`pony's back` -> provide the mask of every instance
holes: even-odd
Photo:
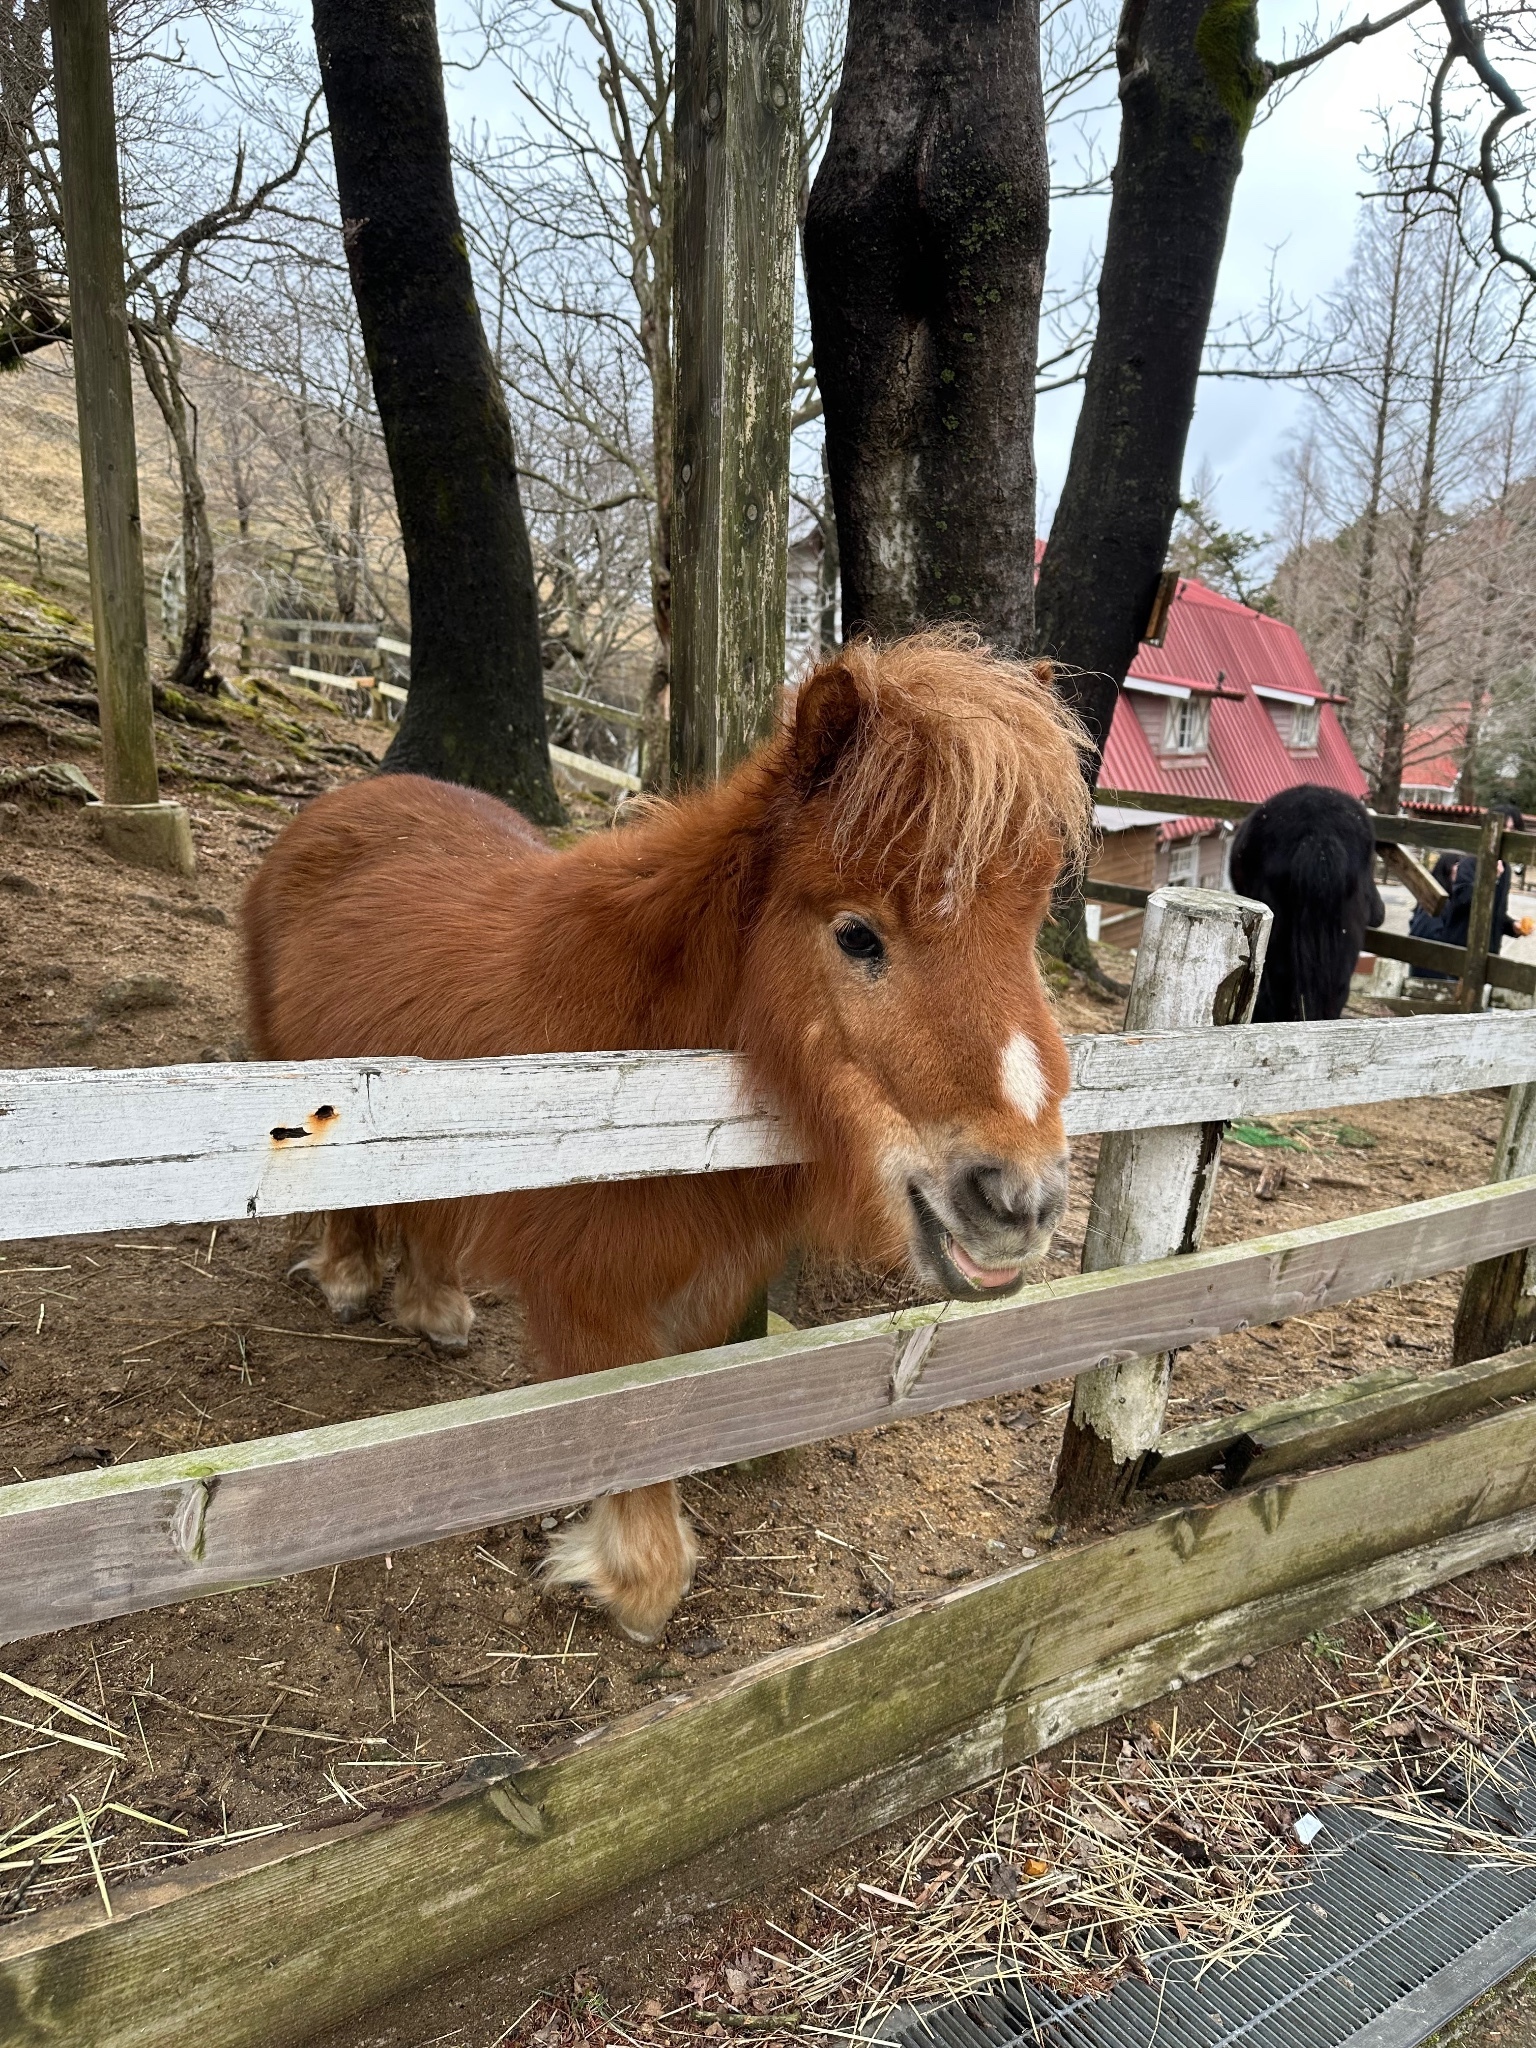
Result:
[[[460,964],[487,946],[487,920],[505,903],[508,863],[531,865],[549,854],[541,835],[512,809],[478,792],[416,776],[386,775],[343,786],[311,802],[281,835],[246,891],[242,920],[250,1044],[257,1058],[291,1059],[409,1052],[449,1058],[466,1052],[463,1012],[430,1002],[434,962]]]

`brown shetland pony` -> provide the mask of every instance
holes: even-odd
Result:
[[[795,1123],[812,1165],[560,1188],[329,1214],[305,1269],[343,1320],[361,1314],[397,1250],[392,1319],[445,1348],[462,1349],[473,1318],[467,1285],[514,1284],[546,1377],[585,1373],[723,1342],[795,1241],[911,1267],[937,1294],[973,1299],[1011,1291],[1060,1218],[1067,1182],[1060,1100],[1069,1082],[1067,1057],[1035,967],[1034,944],[1061,861],[1082,852],[1089,816],[1076,731],[1043,680],[956,635],[925,634],[885,648],[853,644],[808,677],[782,729],[725,781],[556,852],[510,808],[466,789],[399,775],[353,784],[318,798],[284,831],[249,888],[244,911],[252,1047],[268,1060],[405,1054],[439,1058],[633,1048],[733,1047]],[[552,1580],[584,1586],[635,1639],[656,1635],[688,1588],[697,1551],[671,1483],[603,1499],[553,1542]]]

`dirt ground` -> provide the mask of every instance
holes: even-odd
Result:
[[[1045,1517],[1065,1384],[700,1476],[683,1487],[706,1548],[694,1590],[657,1647],[631,1646],[570,1595],[543,1596],[535,1577],[552,1518],[11,1647],[0,1674],[91,1710],[126,1738],[92,1747],[24,1692],[0,1703],[0,1835],[31,1816],[110,1809],[95,1838],[107,1886],[251,1833],[294,1829],[425,1796],[462,1776],[467,1760],[511,1746],[532,1755],[688,1683],[1013,1561],[1053,1540]],[[530,1376],[515,1303],[484,1297],[468,1357],[451,1362],[378,1322],[338,1331],[308,1288],[287,1278],[294,1241],[281,1221],[6,1245],[0,1255],[0,1476],[31,1479],[515,1386]],[[79,806],[15,782],[0,803],[0,1066],[130,1066],[244,1056],[235,917],[242,886],[301,796],[370,767],[386,736],[298,689],[251,692],[249,703],[164,704],[159,726],[167,792],[189,804],[200,867],[194,883],[121,869],[91,843]],[[1212,1245],[1451,1191],[1487,1179],[1503,1105],[1491,1094],[1280,1120],[1304,1150],[1231,1142],[1207,1233]],[[1178,1360],[1173,1421],[1241,1407],[1388,1363],[1444,1367],[1459,1276],[1453,1275],[1198,1347]],[[92,777],[98,750],[76,628],[0,585],[0,769],[71,761]],[[786,1312],[804,1327],[910,1298],[901,1283],[875,1274],[809,1270]],[[39,1862],[0,1896],[0,1925],[96,1882],[89,1861]],[[1074,1270],[1081,1247],[1095,1145],[1076,1147],[1073,1200],[1044,1272]],[[1120,1005],[1067,988],[1058,1000],[1068,1030],[1116,1029]],[[357,2039],[489,2045],[450,2016],[441,2034],[357,2034]],[[1261,1201],[1260,1169],[1284,1159],[1286,1184]]]

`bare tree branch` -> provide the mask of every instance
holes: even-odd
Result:
[[[1394,27],[1429,4],[1429,0],[1407,0],[1407,4],[1376,20],[1366,17],[1314,47],[1291,58],[1269,63],[1267,68],[1271,84],[1305,70],[1347,46],[1360,44],[1367,39]]]

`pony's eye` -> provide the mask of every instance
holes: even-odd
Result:
[[[846,917],[839,920],[834,928],[837,944],[846,957],[872,968],[882,965],[885,957],[885,947],[878,933],[868,924],[858,918]]]

